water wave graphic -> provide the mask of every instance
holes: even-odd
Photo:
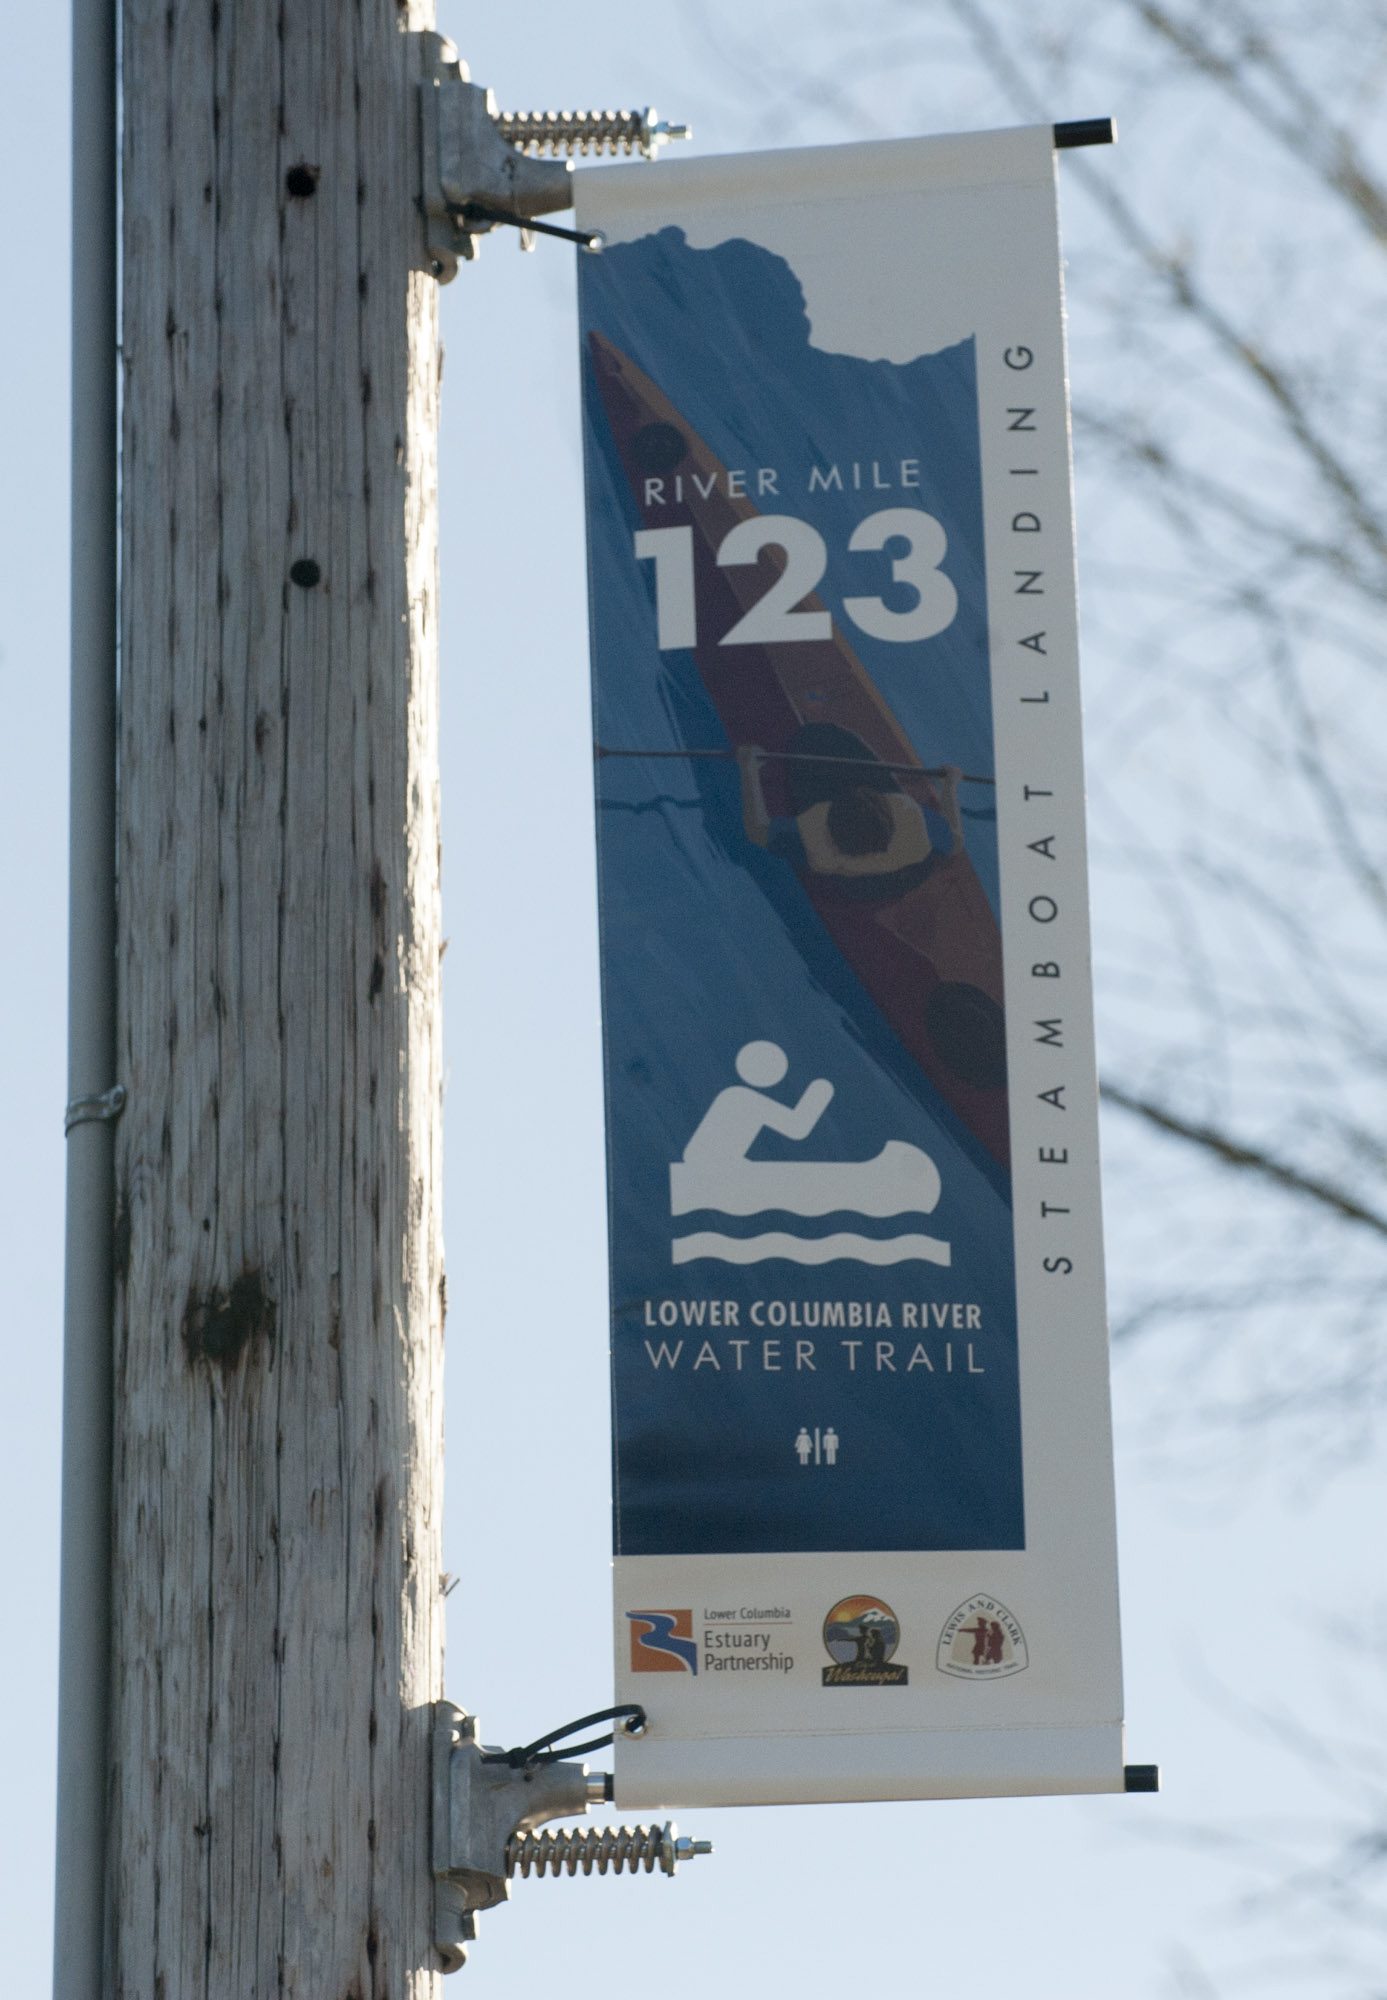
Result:
[[[743,1238],[712,1231],[699,1231],[672,1240],[672,1261],[677,1265],[705,1258],[743,1265],[779,1258],[805,1265],[816,1265],[843,1259],[881,1266],[910,1261],[924,1261],[945,1267],[951,1264],[950,1244],[917,1232],[886,1239],[874,1239],[847,1231],[816,1238],[800,1238],[780,1230]]]

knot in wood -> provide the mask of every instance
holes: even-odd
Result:
[[[183,1316],[182,1334],[191,1361],[206,1360],[231,1373],[249,1346],[258,1341],[272,1342],[276,1324],[276,1306],[266,1290],[260,1270],[247,1268],[233,1282],[228,1291],[216,1285],[206,1295],[190,1297]]]

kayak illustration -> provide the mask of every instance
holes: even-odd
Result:
[[[734,529],[761,516],[755,502],[733,490],[726,467],[649,376],[603,334],[589,334],[590,362],[616,450],[643,528],[692,530],[694,609],[691,655],[728,738],[727,751],[645,752],[639,746],[599,745],[598,756],[723,756],[738,763],[746,840],[791,868],[823,929],[927,1081],[999,1166],[1009,1162],[1001,940],[995,915],[967,851],[958,794],[960,783],[991,783],[988,777],[927,765],[820,598],[811,592],[797,598],[793,616],[819,614],[788,637],[722,645],[718,640],[766,600],[790,559],[772,538],[755,561],[718,564],[717,555]]]

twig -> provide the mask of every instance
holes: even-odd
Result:
[[[1203,1149],[1225,1165],[1250,1172],[1286,1190],[1316,1202],[1339,1216],[1387,1238],[1387,1217],[1361,1203],[1344,1190],[1285,1163],[1263,1149],[1234,1140],[1213,1127],[1189,1121],[1152,1100],[1106,1081],[1100,1088],[1103,1099],[1143,1119],[1168,1134]]]

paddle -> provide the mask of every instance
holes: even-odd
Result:
[[[884,762],[872,757],[858,758],[803,752],[757,750],[758,759],[808,763],[880,770],[890,773],[937,778],[945,775],[943,767],[924,767],[914,764]],[[594,753],[597,758],[699,759],[736,760],[737,752],[730,749],[703,749],[655,750],[615,748],[594,743]],[[977,774],[960,773],[961,782],[993,786],[996,778]]]

